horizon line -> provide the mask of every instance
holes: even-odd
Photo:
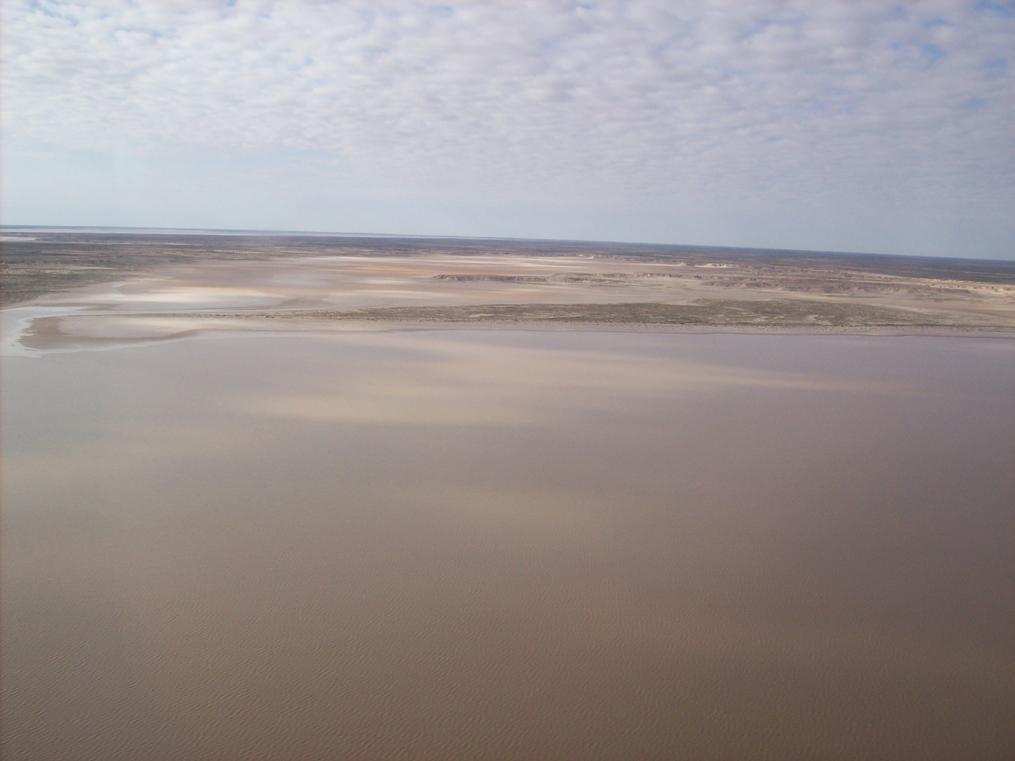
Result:
[[[157,234],[164,232],[172,232],[185,235],[206,233],[229,234],[249,233],[268,237],[281,234],[314,237],[344,237],[455,240],[478,240],[591,244],[675,248],[696,248],[723,251],[776,252],[780,253],[885,257],[918,259],[976,261],[987,262],[1015,262],[1015,256],[994,258],[889,253],[877,251],[851,251],[828,249],[777,248],[765,246],[740,246],[720,244],[633,241],[629,240],[473,235],[405,233],[386,233],[355,231],[335,231],[257,228],[219,228],[110,225],[70,225],[14,224],[0,223],[0,230],[100,230],[118,234],[126,234],[130,232]]]

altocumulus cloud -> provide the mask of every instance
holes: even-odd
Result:
[[[908,3],[753,0],[722,2],[520,0],[516,2],[205,2],[174,0],[81,3],[42,0],[2,4],[3,221],[9,223],[204,225],[599,238],[1015,257],[1015,2],[940,0]]]

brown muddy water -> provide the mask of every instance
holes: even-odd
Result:
[[[1015,341],[985,339],[687,335],[492,330],[206,337],[126,348],[3,358],[2,659],[3,761],[303,759],[1008,759],[1015,740]]]

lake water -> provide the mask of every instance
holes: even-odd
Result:
[[[1007,759],[1015,743],[1015,341],[984,339],[768,336],[480,330],[197,338],[124,348],[3,358],[2,701],[4,761],[263,759]]]

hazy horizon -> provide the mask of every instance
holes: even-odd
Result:
[[[765,251],[810,254],[879,256],[892,256],[914,258],[967,259],[971,261],[1015,261],[1015,254],[1006,257],[946,256],[937,256],[914,252],[906,253],[889,253],[881,251],[851,251],[820,249],[796,249],[753,246],[742,246],[682,241],[661,241],[564,238],[560,237],[540,238],[530,237],[458,234],[390,233],[365,230],[350,230],[346,231],[298,229],[171,227],[151,226],[95,225],[11,224],[1,223],[0,230],[27,232],[38,230],[68,231],[81,230],[92,230],[112,233],[137,234],[168,232],[182,235],[195,234],[253,234],[261,236],[283,235],[337,237],[486,240],[605,244],[614,244],[622,246],[654,246],[678,248],[699,248],[707,250],[724,250]]]
[[[420,3],[155,2],[75,4],[3,0],[0,217],[3,223],[217,229],[362,230],[382,234],[612,241],[1003,259],[1015,258],[1015,70],[1015,9],[1007,2],[940,0],[895,4],[755,0],[734,4],[617,0],[512,4],[470,2]]]

